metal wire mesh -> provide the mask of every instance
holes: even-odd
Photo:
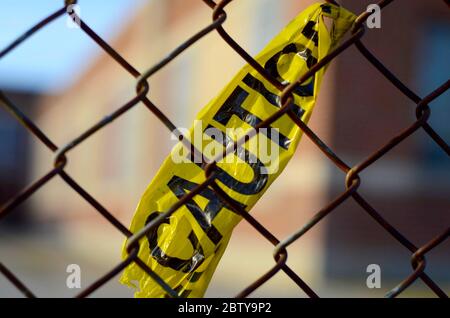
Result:
[[[214,190],[218,197],[250,224],[266,239],[274,246],[275,265],[236,296],[246,297],[273,277],[278,271],[283,271],[310,297],[319,297],[308,284],[287,265],[287,247],[316,225],[346,200],[353,200],[377,223],[411,253],[412,273],[385,295],[394,298],[404,291],[419,278],[438,296],[444,298],[448,297],[441,287],[426,274],[426,254],[449,238],[450,227],[423,246],[416,246],[374,208],[358,191],[361,179],[359,175],[418,130],[422,129],[449,157],[450,147],[428,123],[431,111],[428,104],[448,90],[450,86],[449,80],[425,97],[420,97],[406,86],[368,50],[361,40],[365,33],[364,23],[371,13],[364,12],[357,18],[350,37],[327,56],[314,65],[306,74],[288,86],[283,85],[264,70],[222,27],[227,17],[225,7],[233,0],[223,0],[216,3],[212,0],[203,0],[212,10],[212,22],[176,48],[154,66],[142,73],[137,70],[72,11],[69,15],[78,22],[82,30],[122,67],[136,79],[136,93],[135,97],[65,145],[59,147],[0,90],[1,105],[27,130],[54,153],[54,167],[46,174],[31,184],[4,204],[0,211],[0,220],[5,217],[53,178],[60,176],[66,184],[80,195],[119,231],[128,239],[128,257],[80,293],[75,297],[87,297],[118,274],[133,261],[164,288],[170,296],[179,297],[176,291],[169,286],[138,257],[139,242],[146,234],[159,226],[166,218],[204,189],[208,187]],[[255,135],[260,128],[265,128],[283,115],[288,115],[332,163],[346,174],[345,183],[346,190],[319,211],[297,231],[282,240],[278,239],[265,227],[233,201],[215,182],[215,164],[211,163],[203,165],[207,180],[188,193],[167,211],[149,223],[140,231],[133,234],[99,202],[74,180],[64,169],[67,164],[67,154],[87,139],[141,102],[173,133],[177,134],[183,142],[187,140],[170,120],[147,96],[150,90],[147,80],[172,60],[206,35],[214,30],[218,32],[224,41],[239,55],[268,81],[280,90],[282,106],[276,114],[256,126]],[[304,123],[296,116],[291,107],[293,89],[310,78],[319,70],[351,46],[355,46],[358,50],[383,76],[416,105],[415,112],[417,120],[399,134],[395,136],[382,147],[354,166],[349,166]],[[76,0],[66,0],[63,7],[37,24],[0,52],[0,59],[11,52],[36,32],[68,12],[69,6],[75,4]],[[35,297],[28,287],[10,270],[0,262],[0,271],[25,297]],[[381,0],[378,4],[382,10],[396,0]],[[249,140],[244,138],[225,150],[226,155],[237,145],[241,145]]]

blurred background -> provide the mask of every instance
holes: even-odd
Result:
[[[58,145],[62,146],[132,98],[135,93],[135,80],[107,55],[79,29],[68,27],[67,16],[62,16],[0,60],[0,89]],[[66,288],[66,267],[70,264],[81,265],[82,289],[112,268],[120,259],[123,236],[59,178],[55,178],[0,223],[0,259],[39,297],[69,297],[80,291]],[[353,200],[348,200],[290,247],[288,264],[322,297],[381,297],[411,273],[410,253],[376,223]],[[309,126],[351,166],[361,161],[415,121],[415,105],[392,86],[352,47],[334,60],[327,73]],[[127,227],[141,195],[173,145],[166,128],[143,106],[139,105],[71,151],[66,171]],[[423,131],[419,131],[361,174],[361,194],[390,222],[415,244],[420,247],[450,226],[450,159]],[[80,14],[83,20],[141,72],[148,69],[183,41],[210,22],[212,10],[199,0],[79,0]],[[423,97],[446,81],[450,73],[450,13],[444,1],[397,0],[382,13],[381,29],[368,30],[362,42],[407,85]],[[150,98],[178,127],[190,127],[197,112],[224,87],[245,62],[213,31],[150,79]],[[253,215],[279,238],[284,238],[302,226],[332,199],[344,190],[344,175],[304,136],[295,157],[252,211]],[[17,123],[4,109],[0,109],[0,205],[20,190],[49,171],[53,165],[53,154]],[[273,265],[272,246],[245,222],[240,222],[206,294],[212,297],[233,297]],[[227,8],[228,17],[224,27],[253,56],[295,16],[313,2],[304,0],[247,0],[232,2]],[[0,50],[5,47],[30,27],[61,7],[63,1],[2,0],[0,4]],[[446,241],[427,255],[427,273],[448,292],[450,287],[450,241]],[[306,295],[281,271],[251,296],[302,297]],[[450,95],[448,91],[432,103],[431,126],[450,143]],[[133,291],[119,284],[118,277],[94,293],[93,297],[132,297]],[[381,289],[368,289],[366,267],[370,264],[381,265]],[[401,296],[433,296],[420,279]],[[0,275],[0,298],[21,296],[4,277]],[[348,1],[340,3],[355,13],[363,12],[371,1]]]

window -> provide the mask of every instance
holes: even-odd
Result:
[[[450,63],[447,62],[450,55],[450,23],[444,22],[436,22],[426,26],[423,40],[421,42],[416,55],[419,61],[418,65],[417,82],[420,96],[424,97],[449,79],[450,69]],[[431,111],[431,116],[428,122],[438,134],[448,143],[450,143],[450,91],[448,91],[430,103]],[[450,175],[450,158],[428,137],[424,137],[421,144],[422,161],[425,165],[424,169],[443,172]]]

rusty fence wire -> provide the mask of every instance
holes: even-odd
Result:
[[[70,9],[77,0],[66,0],[60,9],[41,21],[0,52],[0,59],[13,51],[33,34],[67,13],[80,25],[82,31],[104,50],[107,54],[136,79],[136,96],[64,146],[58,146],[0,90],[1,105],[30,133],[39,139],[41,143],[54,153],[54,168],[34,182],[1,206],[0,213],[0,220],[10,213],[53,178],[60,177],[66,184],[80,195],[120,232],[128,239],[127,250],[129,255],[107,273],[81,292],[75,297],[87,297],[117,275],[133,261],[163,287],[169,296],[180,297],[175,290],[169,286],[138,257],[139,241],[148,233],[159,226],[165,219],[207,187],[214,190],[218,197],[250,224],[275,247],[273,251],[275,265],[264,274],[237,295],[237,297],[246,297],[265,283],[280,271],[284,271],[308,297],[319,297],[308,284],[287,265],[287,247],[316,225],[346,200],[353,200],[377,223],[411,253],[412,273],[387,293],[385,297],[397,297],[419,278],[439,297],[444,298],[448,297],[442,288],[426,274],[426,254],[450,237],[450,227],[422,246],[416,246],[375,209],[358,191],[361,179],[358,175],[420,129],[424,130],[429,137],[450,157],[450,147],[428,123],[431,110],[428,104],[448,90],[450,86],[450,81],[447,81],[426,96],[421,98],[404,84],[369,51],[362,41],[365,31],[364,23],[371,14],[365,11],[358,16],[348,39],[312,67],[306,74],[290,85],[284,85],[274,78],[243,49],[223,27],[227,17],[225,8],[233,0],[221,0],[216,3],[212,0],[201,0],[212,9],[212,22],[179,46],[151,68],[141,73],[118,53]],[[256,126],[251,135],[255,136],[261,128],[265,128],[283,115],[289,116],[310,139],[337,168],[345,173],[345,191],[331,201],[298,230],[282,240],[275,237],[270,231],[234,202],[215,182],[215,162],[202,165],[207,179],[183,197],[173,206],[136,233],[132,233],[112,214],[71,177],[64,169],[68,162],[67,154],[94,134],[131,109],[141,103],[165,125],[170,133],[175,133],[188,147],[193,147],[164,113],[148,97],[150,90],[148,79],[195,43],[214,30],[218,32],[224,41],[249,64],[280,91],[282,106],[278,112]],[[293,89],[307,80],[323,67],[351,46],[355,46],[362,55],[390,82],[406,97],[415,104],[416,121],[356,165],[351,166],[346,163],[314,133],[312,129],[299,119],[291,109]],[[35,297],[28,287],[9,269],[0,261],[0,271],[25,297]],[[236,147],[248,142],[248,138],[242,138],[226,149],[223,154],[231,153]],[[396,0],[382,0],[377,3],[382,10]],[[326,1],[337,4],[331,0]]]

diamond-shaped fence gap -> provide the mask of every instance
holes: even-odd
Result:
[[[28,287],[40,297],[70,297],[80,292],[80,290],[66,287],[66,280],[69,273],[65,271],[71,263],[80,267],[83,276],[82,289],[115,266],[121,259],[120,249],[123,242],[124,236],[95,211],[92,207],[58,177],[49,182],[46,187],[35,193],[30,200],[40,201],[41,211],[31,211],[35,217],[33,227],[17,231],[1,237],[0,248],[5,264],[18,269],[16,273],[24,282],[29,281]],[[132,291],[121,285],[115,280],[104,290],[94,296],[102,296],[115,295],[130,296]],[[67,203],[64,208],[52,202],[59,196],[64,197]],[[39,294],[39,285],[46,286],[45,294]],[[34,266],[40,269],[33,272]],[[36,272],[40,273],[33,277]]]

